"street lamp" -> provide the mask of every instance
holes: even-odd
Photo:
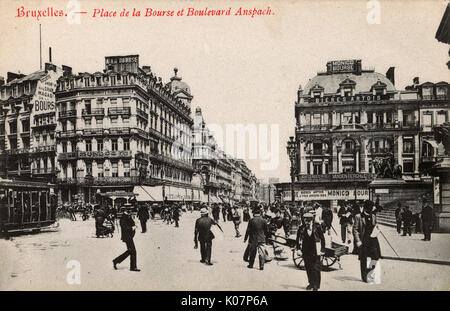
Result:
[[[87,184],[88,188],[88,203],[91,203],[91,188],[93,184],[94,180],[94,177],[90,174],[89,174],[85,176],[85,183]]]
[[[291,180],[291,200],[293,204],[295,201],[294,185],[296,169],[296,162],[295,164],[296,158],[297,149],[296,146],[296,141],[295,141],[293,136],[289,136],[289,140],[287,143],[287,151],[291,164],[290,172]]]

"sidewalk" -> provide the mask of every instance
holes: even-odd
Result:
[[[431,237],[431,241],[423,241],[423,233],[412,233],[412,236],[403,236],[397,233],[396,228],[382,225],[378,225],[381,231],[395,250],[394,252],[385,239],[382,234],[379,234],[378,239],[380,243],[382,257],[386,259],[394,259],[415,261],[422,262],[437,263],[450,265],[450,233],[432,233]],[[340,229],[339,220],[336,214],[334,214],[333,221],[333,226],[340,236]]]

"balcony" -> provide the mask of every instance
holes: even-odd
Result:
[[[136,111],[137,115],[147,120],[148,118],[148,113],[147,113],[142,110],[138,108],[136,108]]]
[[[298,125],[297,130],[302,131],[307,131],[305,132],[314,131],[326,131],[331,129],[331,125],[329,124],[324,124],[322,125],[307,125],[299,126]]]
[[[67,160],[74,160],[78,158],[78,156],[77,152],[63,152],[58,154],[58,161]]]
[[[403,121],[402,123],[402,127],[405,128],[414,128],[419,126],[419,125],[418,121]]]
[[[108,114],[109,116],[114,115],[131,115],[131,108],[129,107],[112,107],[108,108]]]
[[[70,130],[66,131],[62,131],[58,132],[59,136],[59,137],[63,138],[64,137],[75,137],[76,135],[76,130]]]
[[[54,152],[56,151],[56,149],[55,145],[46,145],[44,146],[39,146],[34,148],[34,152],[37,153]]]
[[[378,154],[382,154],[393,153],[393,149],[391,148],[371,148],[367,151],[369,151],[369,153],[373,155]]]
[[[96,177],[91,181],[87,181],[84,177],[80,177],[76,179],[77,184],[82,185],[91,185],[95,186],[104,185],[108,186],[109,185],[129,185],[137,182],[135,177],[130,177],[120,176],[118,177]]]
[[[33,125],[32,128],[37,129],[48,127],[56,127],[57,124],[55,120],[50,120],[49,122],[45,122],[38,124]]]
[[[103,136],[104,132],[104,129],[102,128],[93,128],[91,129],[83,129],[83,136]]]
[[[342,154],[345,155],[354,155],[356,151],[356,149],[352,148],[348,148],[346,149],[342,149]]]
[[[57,183],[62,185],[67,184],[75,184],[77,183],[77,179],[76,178],[72,178],[64,177],[63,178],[59,178],[57,179]]]
[[[109,130],[109,134],[112,135],[123,135],[130,134],[130,128],[124,127],[119,127],[117,128],[110,128]]]
[[[143,130],[138,128],[133,128],[133,131],[139,135],[140,136],[146,139],[150,138],[149,137],[149,134]]]
[[[7,151],[8,154],[11,155],[15,155],[28,154],[32,152],[31,148],[15,148],[17,149],[12,149]]]
[[[94,109],[87,110],[85,109],[82,110],[82,116],[84,117],[99,116],[103,116],[105,115],[104,110],[104,108],[96,108]]]
[[[433,163],[437,162],[437,160],[438,158],[434,156],[422,156],[420,159],[421,162],[424,163]]]
[[[32,169],[32,174],[35,175],[41,175],[54,174],[56,173],[55,169],[51,168],[39,168],[37,169]]]
[[[59,113],[59,117],[60,119],[65,118],[71,118],[76,117],[76,110],[67,110],[65,111],[60,111]]]

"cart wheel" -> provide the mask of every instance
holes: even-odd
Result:
[[[302,255],[297,248],[294,248],[292,251],[293,259],[294,263],[298,269],[304,269],[304,262],[302,256]]]
[[[332,266],[337,260],[337,259],[338,258],[334,257],[321,256],[321,265],[323,268]]]

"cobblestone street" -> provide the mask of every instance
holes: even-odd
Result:
[[[231,222],[221,223],[225,233],[224,239],[216,238],[213,243],[213,266],[207,266],[200,263],[199,251],[194,249],[193,236],[194,224],[199,212],[183,213],[180,223],[180,228],[165,224],[158,218],[148,222],[149,231],[143,235],[138,228],[135,239],[138,256],[138,266],[142,271],[138,273],[129,271],[129,260],[124,261],[115,272],[111,260],[125,250],[125,244],[120,241],[120,235],[117,231],[113,238],[94,238],[94,220],[72,222],[65,219],[61,220],[59,231],[13,237],[9,240],[0,240],[1,263],[0,282],[0,289],[5,290],[184,290],[273,290],[304,291],[307,284],[306,272],[296,268],[291,258],[291,253],[287,248],[289,259],[267,263],[264,271],[247,268],[242,256],[245,246],[242,238],[234,238],[234,227]],[[322,290],[449,290],[450,266],[400,261],[382,260],[382,285],[370,285],[360,281],[359,263],[355,255],[346,255],[341,258],[343,270],[339,270],[337,264],[333,265],[331,270],[322,272]],[[81,284],[68,285],[66,279],[69,270],[66,265],[71,260],[78,260],[81,265]],[[241,225],[241,231],[245,233],[247,222]],[[382,244],[382,251],[388,251]]]

